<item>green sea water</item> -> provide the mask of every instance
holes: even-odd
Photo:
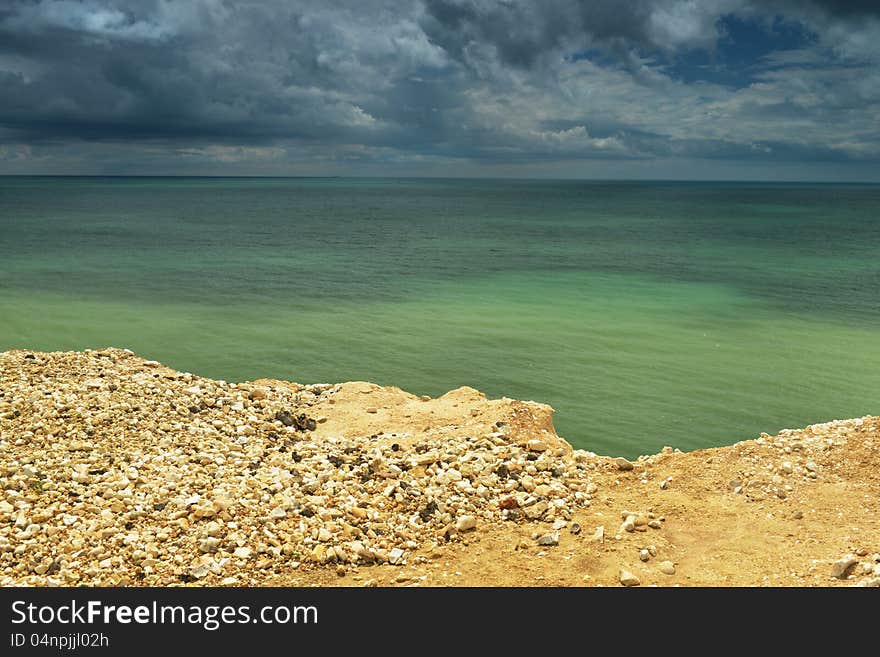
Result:
[[[558,433],[580,448],[630,457],[669,445],[687,449],[726,444],[787,427],[880,412],[880,186],[788,184],[361,179],[48,178],[0,178],[0,349],[65,350],[119,345],[182,370],[231,381],[270,377],[306,382],[368,380],[432,396],[465,384],[489,394],[541,401],[553,405]]]

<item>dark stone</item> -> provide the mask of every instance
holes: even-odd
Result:
[[[500,479],[507,479],[510,475],[509,470],[506,465],[503,464],[496,468],[494,472]]]
[[[430,518],[438,509],[437,502],[431,501],[421,510],[419,512],[420,519],[424,522],[428,522]]]
[[[162,511],[167,505],[167,503],[163,502],[159,503],[153,504],[153,509],[156,511]]]
[[[292,426],[296,423],[294,419],[289,412],[285,411],[278,411],[274,416],[276,420],[281,421],[283,425],[288,426]]]
[[[51,564],[47,570],[45,574],[48,575],[52,575],[58,573],[61,569],[61,565],[58,560],[54,560]]]
[[[27,354],[23,357],[27,360],[35,360],[36,358],[34,354],[29,354],[31,353]]]
[[[399,451],[401,448],[399,444],[395,443],[391,445],[391,450],[395,452]]]
[[[309,507],[305,507],[300,511],[300,515],[307,518],[313,517],[315,515],[315,511]]]
[[[503,510],[507,510],[516,508],[519,506],[517,501],[514,496],[510,496],[503,499],[499,502],[499,507]]]
[[[342,466],[345,461],[340,456],[332,455],[327,457],[328,462],[329,462],[337,468]]]

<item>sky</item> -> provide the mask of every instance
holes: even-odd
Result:
[[[455,176],[648,179],[880,181],[880,2],[815,0],[275,0],[0,0],[0,174]]]

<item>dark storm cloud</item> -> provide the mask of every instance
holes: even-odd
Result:
[[[129,171],[144,166],[190,171],[196,165],[234,172],[237,167],[272,167],[273,173],[312,162],[323,171],[342,161],[400,165],[434,162],[502,162],[680,159],[876,161],[880,156],[876,126],[880,116],[880,10],[875,3],[723,0],[544,1],[488,0],[369,0],[341,2],[270,0],[243,3],[219,0],[10,0],[0,6],[0,145],[0,171],[15,171],[29,162],[40,167],[85,165]],[[746,51],[729,75],[707,73],[733,65],[718,44],[750,30],[762,32],[766,51]],[[812,39],[774,48],[774,29],[781,23],[797,26]],[[714,59],[711,67],[697,64],[696,54]],[[736,35],[727,29],[731,16],[739,21]]]
[[[817,6],[829,14],[839,16],[849,17],[852,16],[880,16],[880,4],[874,0],[811,0],[810,4]]]

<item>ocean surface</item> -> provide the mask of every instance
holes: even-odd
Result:
[[[54,178],[0,177],[0,349],[65,350],[119,346],[185,371],[232,381],[271,377],[307,383],[367,380],[433,396],[466,384],[492,395],[532,399],[554,406],[557,431],[577,447],[631,457],[670,445],[686,450],[728,444],[766,432],[833,419],[880,413],[880,185],[372,179]]]

